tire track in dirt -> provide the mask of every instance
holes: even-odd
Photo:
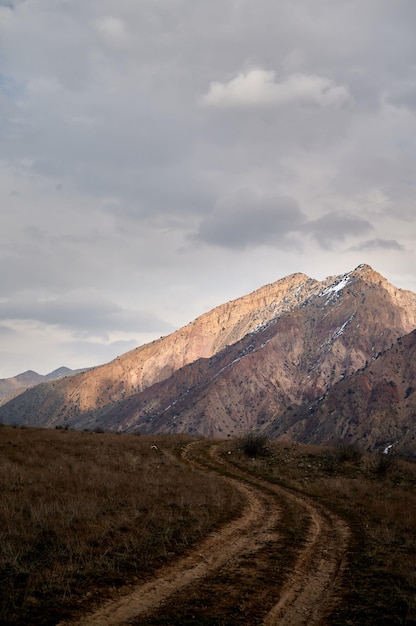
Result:
[[[266,544],[273,546],[273,542],[277,543],[276,523],[279,515],[279,502],[290,501],[305,510],[310,520],[306,540],[287,579],[280,588],[272,589],[276,603],[263,620],[264,626],[317,626],[330,613],[337,601],[339,583],[345,567],[345,558],[350,530],[343,521],[310,498],[280,486],[258,479],[222,460],[217,453],[218,444],[211,444],[208,456],[206,442],[193,442],[183,448],[182,457],[184,461],[201,469],[220,474],[236,488],[246,498],[242,515],[210,535],[186,556],[161,569],[152,580],[138,587],[126,596],[108,602],[76,623],[83,626],[120,626],[146,615],[156,613],[163,614],[163,603],[167,601],[177,592],[189,587],[212,574],[226,564],[230,566],[240,558],[260,551]],[[273,587],[273,579],[268,584]]]
[[[311,523],[305,547],[301,553],[289,578],[280,593],[280,599],[264,620],[264,626],[273,626],[277,624],[287,624],[293,626],[313,626],[321,624],[325,617],[329,615],[336,605],[340,591],[339,587],[346,564],[346,555],[350,534],[348,526],[338,517],[304,497],[300,497],[286,492],[286,496],[295,500],[307,510],[310,516]]]
[[[233,474],[274,493],[279,497],[294,502],[306,510],[311,520],[304,548],[301,552],[287,581],[280,590],[278,602],[269,612],[263,622],[264,626],[286,625],[291,626],[318,626],[336,605],[340,591],[339,587],[346,565],[346,557],[350,534],[349,526],[340,518],[310,497],[272,483],[255,478],[248,473],[235,469]],[[225,462],[220,459],[212,446],[210,456],[223,466]]]
[[[206,576],[242,553],[252,553],[259,549],[264,543],[273,539],[273,528],[278,512],[275,501],[255,487],[244,483],[239,479],[225,477],[244,497],[246,502],[242,513],[239,517],[210,535],[187,556],[161,569],[152,581],[138,587],[131,593],[114,601],[110,601],[93,613],[74,623],[84,626],[114,626],[124,624],[139,616],[152,612],[176,592]],[[192,442],[183,451],[183,457],[189,463],[207,471],[215,471],[195,460],[189,453],[189,449],[199,442]],[[63,626],[69,622],[62,622],[60,626]]]

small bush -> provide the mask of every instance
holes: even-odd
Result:
[[[327,474],[335,474],[343,463],[358,464],[361,462],[363,454],[360,448],[355,443],[348,443],[341,441],[333,447],[324,450],[322,454],[321,461],[322,467]]]
[[[374,472],[377,476],[385,476],[393,470],[396,465],[397,459],[396,455],[391,450],[387,453],[383,451],[376,453],[373,459],[372,468]]]
[[[337,447],[337,455],[340,462],[347,462],[360,463],[362,456],[362,452],[358,445],[353,443],[340,442]]]
[[[322,455],[321,464],[322,462],[322,467],[325,472],[329,474],[333,474],[337,471],[339,463],[339,458],[333,451],[326,450]]]
[[[261,433],[255,432],[250,431],[242,436],[239,440],[239,446],[243,453],[248,456],[252,458],[263,457],[269,454],[268,440],[267,436]]]

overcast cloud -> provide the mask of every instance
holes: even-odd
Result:
[[[318,279],[350,270],[365,261],[399,287],[416,290],[415,226],[416,158],[416,3],[396,0],[257,0],[211,0],[207,2],[171,0],[0,0],[0,258],[0,377],[11,376],[30,368],[44,374],[62,365],[75,368],[100,364],[135,346],[176,329],[212,307],[298,270]]]
[[[262,69],[252,69],[243,74],[240,74],[225,84],[216,82],[211,83],[208,93],[201,98],[201,105],[209,107],[224,107],[228,108],[239,107],[245,108],[280,107],[291,105],[308,106],[314,105],[319,107],[342,106],[350,99],[348,87],[335,84],[333,80],[314,75],[296,74],[291,75],[281,82],[275,82],[275,71],[266,71]]]

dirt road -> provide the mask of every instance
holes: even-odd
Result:
[[[162,569],[152,581],[138,587],[130,594],[109,602],[79,622],[84,626],[113,626],[125,624],[182,625],[190,623],[217,626],[229,624],[311,626],[321,624],[338,600],[338,585],[343,573],[349,532],[343,521],[319,505],[312,499],[276,485],[260,480],[232,467],[220,459],[213,444],[208,447],[206,442],[195,442],[185,447],[182,454],[184,461],[210,472],[220,473],[245,497],[245,505],[240,517],[209,536],[187,556]]]

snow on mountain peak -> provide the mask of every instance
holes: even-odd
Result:
[[[349,282],[351,277],[351,273],[347,273],[326,288],[317,295],[320,297],[326,296],[328,295],[332,297],[336,297],[338,293],[344,289]]]

